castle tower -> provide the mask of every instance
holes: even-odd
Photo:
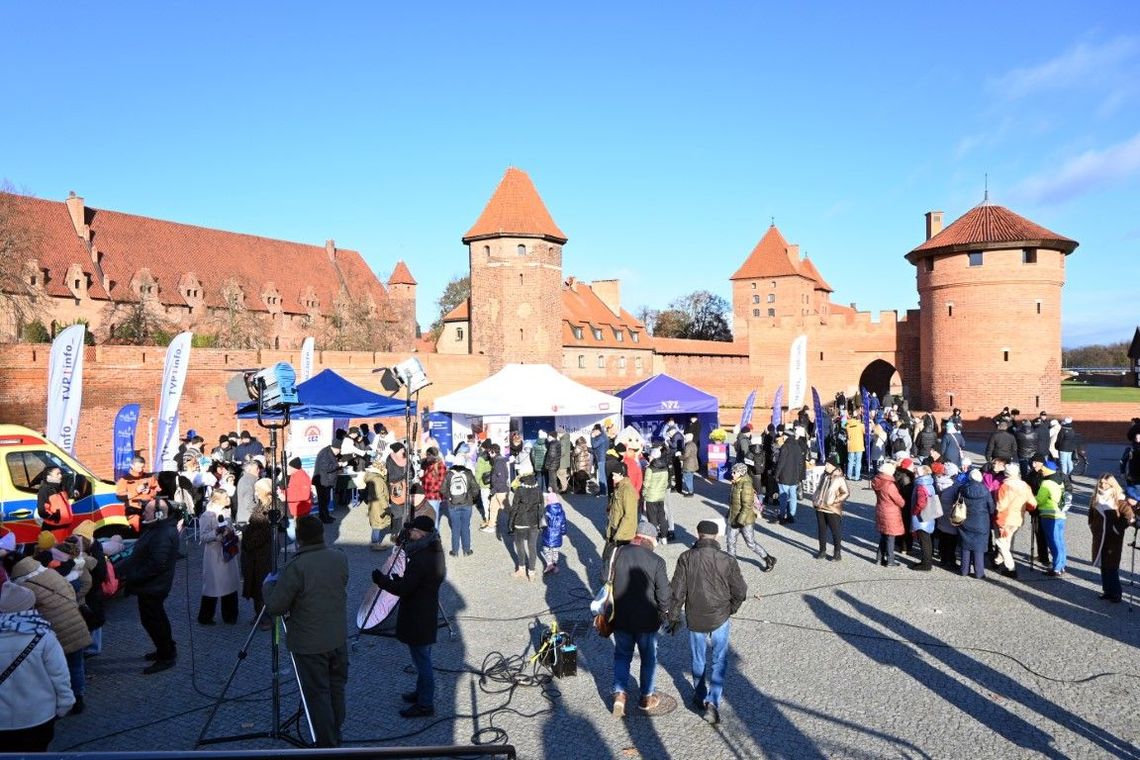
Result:
[[[733,335],[735,341],[748,343],[750,332],[775,317],[805,319],[820,311],[820,304],[831,290],[808,259],[800,259],[798,245],[788,243],[777,227],[772,224],[741,266],[731,277],[733,309]]]
[[[506,172],[479,218],[461,240],[469,247],[471,286],[470,315],[471,352],[489,356],[492,373],[511,362],[546,363],[558,369],[562,364],[562,317],[561,312],[562,246],[567,240],[552,218],[528,175],[512,166]]]
[[[920,356],[921,408],[934,411],[962,407],[966,415],[992,414],[1006,404],[1028,414],[1036,410],[1055,411],[1060,403],[1061,361],[1061,293],[1065,278],[1065,259],[1079,243],[1048,230],[1000,206],[985,201],[942,230],[942,211],[932,211],[926,215],[926,241],[905,256],[915,266],[920,303]]]
[[[387,287],[390,306],[397,320],[393,337],[392,350],[399,353],[409,352],[413,349],[417,336],[416,309],[416,293],[417,283],[404,261],[398,260],[388,280]]]

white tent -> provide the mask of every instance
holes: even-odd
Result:
[[[615,417],[620,420],[622,402],[620,398],[600,392],[571,380],[547,364],[508,364],[497,373],[465,389],[437,398],[432,406],[435,411],[472,416],[507,415],[514,417],[589,417],[594,418]]]

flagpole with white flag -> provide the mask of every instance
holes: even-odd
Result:
[[[300,373],[299,382],[304,382],[310,379],[313,371],[315,342],[314,337],[310,336],[304,339],[301,350]]]
[[[52,344],[49,361],[47,418],[45,431],[47,438],[58,445],[70,455],[74,455],[82,398],[82,375],[86,326],[80,323],[68,327],[58,334]]]
[[[174,455],[172,448],[178,427],[178,410],[186,377],[190,356],[192,332],[186,331],[176,336],[167,348],[158,407],[158,425],[152,464],[155,469],[176,469],[173,459]]]
[[[794,340],[790,348],[789,369],[788,404],[789,412],[793,413],[803,406],[807,390],[807,335],[801,335]]]

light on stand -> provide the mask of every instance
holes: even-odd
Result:
[[[382,373],[380,381],[382,389],[393,395],[402,387],[405,391],[405,437],[404,442],[407,461],[405,468],[405,524],[409,524],[413,516],[411,486],[413,468],[416,458],[412,442],[413,438],[411,406],[413,393],[418,398],[419,391],[432,384],[421,362],[416,357],[411,357],[390,368],[373,369],[373,373]]]

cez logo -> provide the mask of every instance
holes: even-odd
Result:
[[[307,441],[314,444],[319,442],[320,438],[320,427],[315,425],[311,425],[304,429],[302,437]]]

